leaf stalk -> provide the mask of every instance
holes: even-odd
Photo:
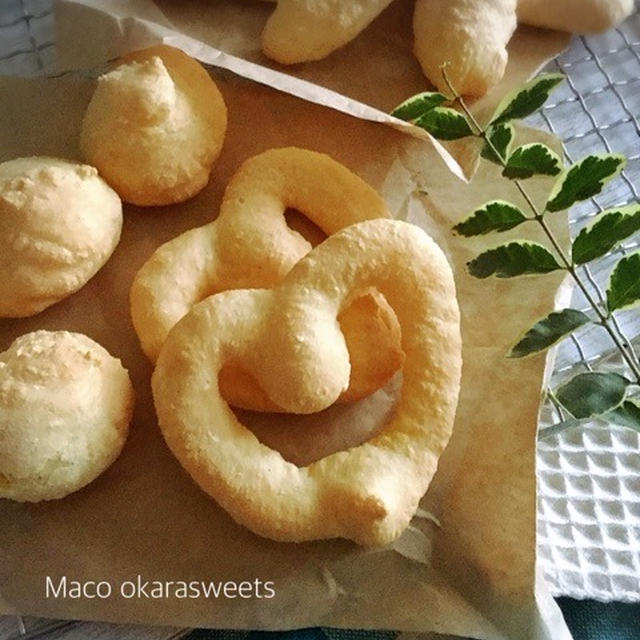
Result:
[[[611,325],[612,315],[609,311],[604,312],[578,274],[574,264],[568,256],[557,239],[544,218],[545,211],[540,211],[519,179],[512,179],[513,183],[533,214],[533,220],[539,223],[543,231],[555,250],[564,270],[568,272],[584,296],[586,301],[592,308],[598,319],[597,323],[603,327],[633,374],[636,384],[640,386],[640,366],[638,366],[638,358],[630,343],[624,344]],[[506,167],[507,161],[492,142],[486,131],[475,117],[450,81],[444,65],[441,69],[444,80],[451,94],[458,103],[472,126],[473,135],[483,140],[500,161],[502,166]]]

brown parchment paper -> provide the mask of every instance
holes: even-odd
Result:
[[[73,65],[83,41],[77,42],[77,21],[89,18],[93,22],[106,20],[110,25],[108,47],[116,53],[119,39],[126,36],[131,16],[148,21],[150,28],[166,27],[224,52],[219,62],[234,64],[229,55],[322,87],[335,93],[329,105],[361,117],[378,121],[394,121],[386,114],[409,96],[433,88],[424,75],[413,53],[412,19],[414,0],[394,0],[358,37],[323,60],[293,65],[281,65],[270,60],[261,51],[260,34],[274,7],[274,3],[258,0],[57,0],[58,42],[66,43],[60,52],[60,63],[63,68]],[[520,25],[509,45],[509,61],[503,80],[481,99],[469,102],[479,121],[488,121],[500,100],[507,92],[520,85],[568,46],[569,34]],[[443,145],[455,156],[467,176],[475,170],[479,150],[477,145],[457,141]],[[291,81],[276,84],[276,78],[262,75],[264,80],[307,99],[319,99],[317,93]],[[423,132],[415,127],[404,126],[412,135],[423,136]]]
[[[451,225],[490,197],[520,199],[492,166],[482,165],[471,186],[454,178],[434,146],[381,125],[357,119],[225,73],[215,76],[230,110],[229,128],[223,151],[207,188],[193,200],[178,206],[148,209],[126,206],[123,238],[112,259],[79,293],[30,319],[0,321],[0,348],[5,349],[16,336],[41,327],[85,332],[123,360],[135,383],[137,402],[131,434],[120,459],[93,484],[61,501],[31,505],[0,500],[0,611],[53,617],[224,628],[282,629],[317,625],[429,632],[493,639],[570,639],[553,601],[535,588],[535,433],[544,359],[506,360],[505,351],[522,330],[552,308],[561,283],[556,276],[508,281],[475,281],[465,274],[464,264],[479,248],[479,242],[452,237]],[[430,231],[449,256],[456,274],[463,320],[464,368],[462,391],[454,434],[432,486],[409,530],[391,548],[367,552],[346,540],[286,545],[259,538],[236,524],[192,483],[165,447],[156,424],[149,388],[150,367],[139,347],[128,314],[128,289],[134,274],[155,247],[182,231],[215,218],[225,183],[244,159],[269,147],[293,144],[327,152],[360,174],[383,194],[395,216],[418,223]],[[60,79],[0,79],[0,161],[30,153],[76,158],[79,123],[95,82],[74,74]],[[45,577],[83,581],[108,580],[115,590],[123,580],[273,580],[276,595],[273,599],[125,599],[115,594],[105,600],[46,598]],[[539,200],[550,186],[547,181],[530,181],[531,192]],[[552,223],[562,238],[567,236],[567,222],[560,215]]]

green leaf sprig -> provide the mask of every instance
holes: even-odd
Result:
[[[640,305],[640,251],[627,255],[618,261],[610,274],[605,300],[599,304],[579,273],[578,267],[607,255],[640,230],[640,203],[603,211],[573,239],[570,255],[565,251],[548,224],[547,216],[556,212],[565,211],[575,204],[599,194],[607,183],[619,175],[626,163],[625,157],[617,154],[593,154],[565,169],[561,157],[545,144],[533,143],[513,147],[515,134],[512,120],[527,117],[542,107],[552,92],[564,79],[563,74],[542,74],[506,96],[500,103],[487,127],[480,125],[450,82],[443,65],[442,74],[454,100],[436,92],[426,92],[408,99],[393,111],[392,115],[414,123],[438,139],[451,140],[472,136],[483,140],[482,157],[501,166],[503,176],[513,182],[527,204],[528,212],[513,204],[502,200],[489,201],[453,228],[455,232],[466,237],[507,231],[525,223],[537,223],[542,229],[551,246],[528,241],[511,241],[486,250],[468,263],[468,271],[477,278],[497,277],[505,278],[563,270],[570,275],[591,308],[589,314],[570,308],[550,313],[527,330],[507,355],[513,359],[543,352],[587,325],[599,325],[608,335],[627,366],[630,377],[611,372],[588,371],[574,376],[549,393],[571,416],[566,425],[580,424],[595,417],[640,431],[640,359],[613,321],[615,312]],[[522,182],[536,175],[555,176],[556,180],[544,208],[537,207]]]

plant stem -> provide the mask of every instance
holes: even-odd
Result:
[[[539,223],[545,234],[551,243],[564,268],[570,275],[580,290],[598,318],[598,322],[606,331],[634,375],[636,384],[640,384],[640,368],[637,363],[637,358],[631,344],[624,346],[619,337],[610,324],[610,315],[604,313],[578,274],[573,263],[567,255],[550,228],[544,218],[544,212],[539,210],[522,184],[519,180],[513,179],[512,181],[534,215],[534,220]],[[443,66],[442,72],[445,82],[451,93],[458,102],[467,117],[476,131],[475,136],[483,139],[492,151],[500,161],[504,168],[507,164],[506,160],[493,144],[483,128],[452,85]]]

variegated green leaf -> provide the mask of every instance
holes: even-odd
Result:
[[[492,231],[502,232],[513,228],[526,221],[527,219],[521,210],[517,207],[505,201],[497,200],[486,203],[482,208],[477,210],[468,218],[454,227],[454,231],[463,236],[469,237],[488,233]]]
[[[478,278],[484,278],[494,275],[501,278],[508,278],[523,275],[548,273],[562,268],[551,253],[543,246],[537,243],[520,241],[508,243],[486,251],[468,263],[469,273]]]
[[[544,144],[538,143],[530,143],[516,148],[511,154],[503,171],[504,176],[511,179],[526,179],[536,175],[542,175],[555,176],[561,172],[562,164],[562,160],[554,151]]]
[[[633,429],[640,432],[640,406],[631,400],[626,400],[619,406],[602,417],[612,424]]]
[[[485,144],[481,153],[482,157],[498,165],[504,165],[509,154],[511,143],[514,137],[514,129],[512,123],[503,123],[490,127],[486,134],[488,140]]]
[[[548,73],[537,76],[522,87],[507,94],[499,104],[490,124],[496,124],[515,119],[521,119],[533,113],[543,106],[551,93],[565,77],[561,74]]]
[[[632,205],[626,207],[618,208],[605,211],[598,215],[590,225],[582,229],[574,241],[572,248],[572,259],[577,264],[583,264],[603,256],[627,238],[640,231],[640,205]]]
[[[579,162],[566,169],[559,177],[553,188],[545,209],[550,212],[561,211],[567,209],[577,202],[585,200],[598,194],[608,182],[620,173],[625,166],[626,160],[624,156],[613,154],[589,155]]]
[[[617,310],[634,307],[640,303],[640,252],[636,252],[621,259],[614,269],[610,277],[608,288],[606,293],[607,301],[607,307],[610,312]]]
[[[437,139],[442,140],[453,140],[466,137],[473,135],[473,131],[464,115],[454,109],[447,107],[435,107],[427,112],[415,121],[416,125],[424,129]]]
[[[538,322],[530,329],[525,334],[510,351],[509,357],[518,358],[546,350],[575,331],[575,330],[591,321],[587,315],[577,310],[568,308],[557,312],[553,312]]]
[[[619,406],[623,401],[630,382],[622,376],[616,373],[586,372],[575,376],[556,390],[555,395],[558,401],[576,418],[587,418],[604,415]]]
[[[447,101],[447,97],[441,93],[435,92],[424,92],[413,96],[403,102],[392,111],[391,115],[406,121],[411,121],[419,118],[429,111],[436,107],[440,106]]]

